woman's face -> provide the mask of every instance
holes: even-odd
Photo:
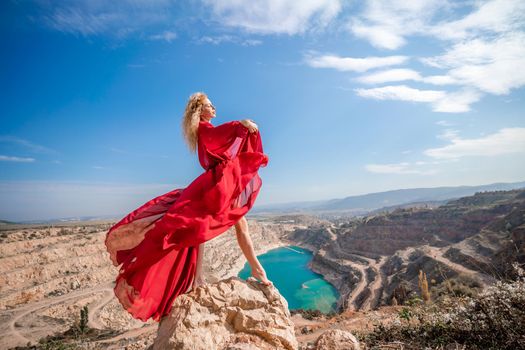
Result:
[[[213,118],[217,115],[216,114],[215,108],[211,102],[207,97],[201,109],[201,120],[208,121],[208,122]]]

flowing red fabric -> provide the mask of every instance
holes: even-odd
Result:
[[[210,122],[200,121],[198,128],[198,152],[199,162],[205,171],[186,187],[176,189],[152,199],[130,213],[110,228],[106,235],[105,244],[114,266],[122,265],[116,280],[114,292],[122,306],[135,318],[146,322],[150,317],[159,322],[162,317],[170,313],[174,299],[179,295],[188,292],[192,285],[195,273],[199,245],[225,232],[247,213],[251,209],[262,186],[262,181],[258,174],[258,168],[267,166],[268,156],[264,154],[259,131],[252,133],[238,121],[231,121],[215,127]]]

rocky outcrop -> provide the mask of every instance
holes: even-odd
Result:
[[[360,350],[359,342],[354,335],[349,332],[339,329],[335,329],[324,332],[317,340],[315,345],[317,350]]]
[[[189,349],[204,349],[208,350],[219,349],[281,349],[294,350],[298,349],[298,343],[294,331],[294,325],[292,321],[287,302],[274,286],[264,286],[252,278],[245,281],[237,277],[231,277],[225,280],[199,287],[192,291],[177,298],[170,313],[161,320],[155,341],[149,350]]]
[[[322,226],[315,226],[304,229],[296,229],[288,235],[288,239],[294,242],[294,244],[301,246],[304,245],[316,247],[317,249],[321,248],[332,241],[332,235],[330,232],[328,227]]]

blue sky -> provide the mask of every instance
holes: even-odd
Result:
[[[187,150],[181,136],[180,121],[188,96],[195,91],[205,91],[217,109],[215,124],[247,118],[257,122],[270,163],[259,171],[264,183],[255,205],[306,200],[328,199],[401,188],[471,185],[525,180],[525,91],[525,3],[521,1],[303,1],[265,0],[240,2],[231,0],[199,1],[139,0],[131,1],[8,1],[1,2],[2,83],[0,138],[0,219],[25,220],[87,215],[117,215],[127,213],[153,197],[188,184],[203,171],[194,155]]]

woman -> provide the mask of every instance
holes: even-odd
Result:
[[[215,127],[210,122],[215,116],[215,108],[204,93],[198,92],[189,97],[182,123],[184,139],[192,152],[198,151],[199,162],[205,171],[185,188],[175,189],[149,201],[129,214],[108,230],[105,243],[114,266],[122,264],[114,289],[115,294],[122,305],[132,316],[145,322],[151,317],[157,322],[170,312],[174,300],[177,296],[205,283],[202,274],[202,259],[205,242],[235,226],[237,239],[241,249],[251,267],[252,275],[266,285],[271,285],[262,266],[255,255],[244,215],[251,209],[262,185],[257,169],[268,164],[268,156],[264,154],[260,135],[256,124],[249,120],[227,122]]]

